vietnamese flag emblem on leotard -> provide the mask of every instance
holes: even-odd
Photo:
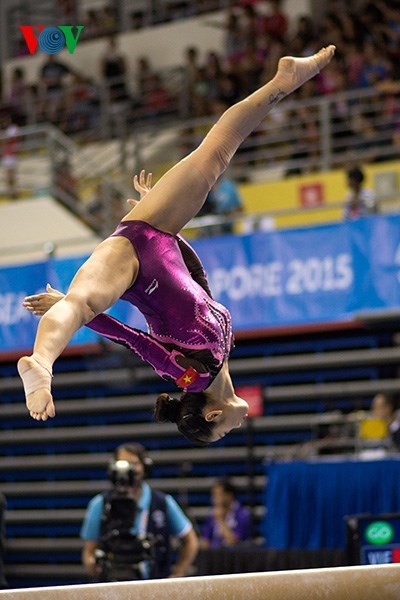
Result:
[[[185,388],[189,387],[199,379],[200,375],[193,367],[189,367],[176,381],[176,383],[179,387],[184,388]]]

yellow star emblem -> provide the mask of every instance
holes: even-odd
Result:
[[[192,382],[192,378],[190,376],[186,375],[184,378],[184,382],[187,384],[188,384]]]

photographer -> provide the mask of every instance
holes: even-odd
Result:
[[[145,449],[139,444],[134,443],[119,446],[114,453],[115,462],[110,465],[109,474],[113,487],[110,491],[99,494],[90,501],[81,530],[81,537],[84,541],[82,560],[89,576],[96,581],[115,581],[185,576],[197,553],[198,547],[198,539],[192,525],[172,496],[153,489],[144,481],[146,467],[152,462],[146,455]],[[179,538],[180,544],[175,565],[171,566],[171,542],[173,537]]]

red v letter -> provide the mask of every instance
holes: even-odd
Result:
[[[20,30],[21,30],[27,45],[30,54],[34,54],[37,48],[38,40],[35,36],[33,32],[33,26],[19,26]],[[44,28],[44,26],[38,26],[38,31],[39,35]]]

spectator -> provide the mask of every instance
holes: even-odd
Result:
[[[270,40],[268,44],[264,49],[264,58],[263,71],[261,75],[261,81],[268,80],[271,78],[272,74],[276,70],[279,60],[284,54],[284,45],[278,40]],[[294,52],[292,47],[291,54],[296,56],[300,56],[302,52]]]
[[[389,53],[393,56],[393,59],[397,61],[399,57],[400,47],[400,16],[398,8],[395,2],[391,2],[387,0],[374,0],[377,6],[381,12],[383,17],[383,21],[380,30],[381,35],[384,43],[388,49]]]
[[[136,94],[139,101],[142,99],[146,91],[147,82],[155,73],[155,72],[148,57],[144,56],[139,56],[136,63]]]
[[[264,32],[273,39],[277,39],[284,42],[288,27],[288,19],[286,15],[282,9],[282,4],[281,0],[269,0],[270,9],[270,13],[265,17],[264,24]]]
[[[322,20],[319,26],[318,39],[319,44],[323,43],[323,44],[327,43],[327,40],[334,40],[328,42],[335,44],[339,50],[342,46],[343,40],[343,36],[339,17],[335,14],[331,13],[327,13]]]
[[[222,73],[219,82],[219,91],[218,100],[225,105],[229,106],[234,103],[240,100],[241,94],[239,79],[235,77],[235,75],[231,73]]]
[[[74,175],[69,156],[65,155],[60,157],[53,162],[53,180],[52,193],[56,199],[60,202],[70,206],[70,202],[77,202],[80,200],[79,189],[79,183],[77,179]]]
[[[378,132],[374,125],[374,119],[371,114],[367,116],[355,110],[349,122],[354,136],[356,140],[353,147],[356,152],[362,153],[364,162],[378,162],[381,158],[380,148],[385,145],[386,142],[381,140]]]
[[[65,97],[65,110],[60,125],[65,133],[72,134],[82,131],[90,130],[94,128],[99,117],[98,100],[98,95],[96,87],[90,79],[84,77],[79,74],[73,75],[71,83],[67,87]]]
[[[398,413],[398,406],[399,408],[398,397],[396,394],[382,393],[378,393],[373,397],[371,408],[371,415],[376,418],[381,419],[387,424],[388,430],[388,435],[391,446],[396,450],[400,450],[400,417]]]
[[[27,124],[27,113],[30,100],[30,90],[25,78],[25,74],[22,68],[15,68],[12,73],[8,101],[13,119],[18,125],[23,126]]]
[[[64,88],[64,78],[71,73],[71,69],[62,62],[56,58],[54,54],[50,54],[40,71],[40,93],[41,99],[39,112],[44,120],[49,120],[54,123],[59,119],[64,106],[65,89]]]
[[[235,217],[243,212],[243,203],[236,184],[233,180],[223,176],[219,178],[210,191],[205,202],[204,208],[201,213],[202,215],[211,214],[226,217],[227,222],[216,226],[212,226],[210,233],[213,235],[232,233],[234,229],[234,224],[230,219]]]
[[[317,108],[310,106],[304,106],[292,112],[292,128],[296,125],[300,129],[290,157],[290,165],[285,174],[286,176],[297,175],[308,172],[318,171],[319,165],[320,131]]]
[[[184,50],[184,69],[186,82],[187,102],[187,111],[189,115],[193,117],[204,115],[204,108],[203,106],[205,103],[202,98],[203,94],[199,92],[199,81],[203,81],[204,77],[204,69],[201,70],[198,47],[190,46]],[[201,87],[205,88],[205,84]]]
[[[211,496],[213,507],[212,511],[207,518],[204,525],[200,542],[201,548],[217,548],[225,546],[232,546],[245,541],[250,540],[251,532],[251,514],[246,508],[242,506],[236,498],[236,492],[234,487],[228,479],[219,479],[213,486],[211,490]]]
[[[381,130],[389,133],[393,146],[399,148],[400,144],[400,80],[390,78],[375,85],[375,87],[383,93],[382,103],[383,111],[383,122],[381,126]]]
[[[242,55],[244,51],[244,38],[239,15],[231,10],[227,15],[225,39],[224,47],[225,51],[225,57],[229,64],[235,63]]]
[[[245,94],[250,93],[256,89],[261,83],[261,76],[263,72],[264,64],[264,59],[262,51],[256,46],[254,41],[247,44],[243,55],[238,65],[238,72],[241,82],[242,89],[245,91]]]
[[[125,129],[131,101],[126,82],[127,66],[125,58],[118,48],[117,39],[113,36],[109,36],[107,47],[101,59],[100,66],[101,75],[105,88],[105,94],[107,105],[106,113],[108,118],[107,124],[109,137],[120,137]]]
[[[76,0],[59,0],[58,4],[62,17],[68,20],[74,21],[75,20],[76,22],[76,18],[77,4]]]
[[[225,29],[223,48],[224,57],[229,65],[233,65],[236,61],[240,59],[244,51],[244,35],[240,15],[236,11],[232,9],[226,13],[226,21],[223,22],[219,21],[208,21],[206,25],[218,28]]]
[[[263,35],[264,22],[257,10],[252,4],[244,4],[242,8],[242,14],[240,17],[241,25],[243,36],[243,41],[244,49],[252,45],[258,48],[259,42]]]
[[[358,87],[365,88],[370,87],[381,81],[387,79],[390,73],[389,61],[386,54],[382,49],[378,47],[372,42],[368,40],[363,47],[364,63],[360,73],[360,78],[358,82]]]
[[[347,74],[348,84],[348,89],[357,89],[359,84],[364,64],[364,55],[361,49],[357,43],[353,41],[348,41],[343,48],[343,54],[344,68]]]
[[[85,39],[91,39],[97,37],[99,34],[100,26],[100,22],[98,13],[92,9],[88,9],[84,21],[84,25]]]
[[[218,54],[214,52],[209,52],[206,57],[204,68],[205,79],[207,83],[207,98],[209,102],[209,107],[214,100],[218,99],[220,95],[221,85],[220,86],[223,70],[220,58]],[[210,114],[210,108],[208,108],[208,114]]]
[[[142,117],[144,119],[153,119],[155,118],[173,111],[176,107],[172,101],[170,95],[159,74],[154,73],[148,77],[145,83],[145,90],[142,99],[142,106],[144,113]]]
[[[17,188],[17,164],[18,154],[19,136],[18,138],[19,129],[10,116],[6,116],[3,123],[3,130],[2,132],[4,136],[2,140],[2,163],[6,173],[7,193],[8,196],[13,199],[17,199],[18,195]]]
[[[339,62],[333,66],[329,65],[329,69],[324,70],[324,72],[319,74],[318,83],[319,93],[323,95],[336,94],[340,92],[345,91],[348,83],[346,78],[346,74],[343,69],[343,65]]]
[[[127,68],[125,59],[121,52],[118,49],[117,39],[113,36],[109,36],[107,47],[101,61],[100,69],[102,77],[106,85],[111,104],[127,101],[129,97],[126,86],[126,76]]]
[[[115,34],[118,28],[116,9],[111,6],[105,6],[104,8],[98,11],[97,16],[98,17],[99,35],[103,36]]]
[[[295,49],[295,55],[300,56],[307,56],[313,54],[315,51],[316,45],[316,41],[314,29],[314,24],[310,16],[306,15],[302,15],[298,17],[295,30],[289,41],[292,54]]]
[[[130,529],[131,541],[147,538],[153,544],[154,560],[142,560],[132,565],[132,576],[127,579],[143,579],[185,576],[197,553],[198,541],[192,525],[175,500],[170,496],[151,488],[145,480],[146,469],[150,462],[145,450],[140,444],[133,443],[119,446],[114,452],[115,461],[126,461],[130,467],[132,476],[130,481],[124,488],[125,498],[133,498],[137,513],[133,515],[124,513],[123,517]],[[96,579],[102,578],[95,558],[104,543],[102,524],[107,520],[106,507],[110,500],[110,491],[96,496],[90,501],[81,531],[81,537],[84,541],[82,559],[88,575]],[[171,568],[171,543],[173,535],[180,539],[180,549],[175,565]],[[130,539],[124,539],[124,557],[126,561],[126,544]],[[113,580],[121,580],[116,576]]]
[[[365,177],[363,171],[359,168],[352,168],[347,171],[347,183],[349,191],[345,199],[343,216],[345,220],[356,219],[365,215],[377,212],[376,211],[376,199],[373,191],[363,186]]]

